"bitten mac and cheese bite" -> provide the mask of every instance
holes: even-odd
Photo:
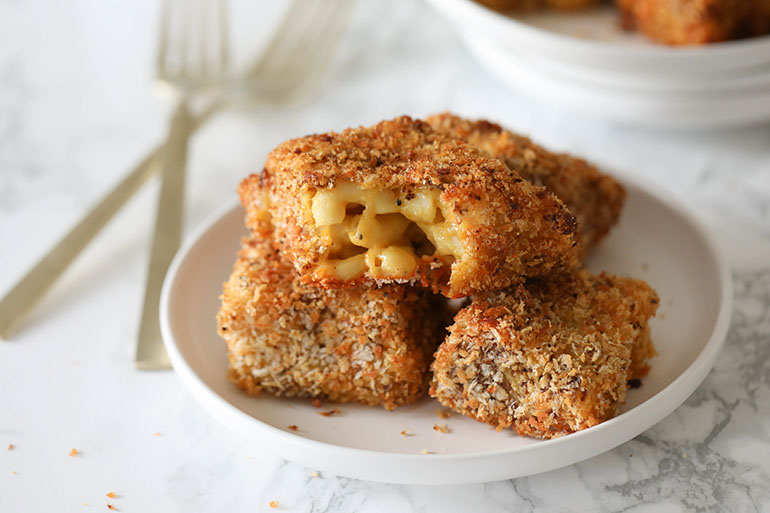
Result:
[[[275,247],[284,253],[307,282],[326,287],[392,283],[421,283],[450,297],[460,297],[481,291],[493,291],[519,282],[524,278],[572,268],[577,264],[576,220],[556,197],[544,188],[531,185],[505,163],[458,139],[436,132],[426,123],[405,116],[367,127],[295,139],[279,145],[268,157],[263,173],[244,179],[239,189],[250,229],[258,231],[265,216],[263,205],[269,202],[267,209],[273,224]]]

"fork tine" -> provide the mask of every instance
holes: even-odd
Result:
[[[296,99],[308,93],[320,82],[325,73],[329,71],[330,63],[334,55],[334,51],[347,26],[347,20],[349,13],[342,10],[337,10],[336,15],[330,19],[323,33],[317,34],[307,43],[313,50],[312,58],[307,52],[299,56],[297,67],[299,71],[293,78],[293,87],[285,89],[285,94],[292,99]],[[343,9],[345,8],[344,2],[340,2]]]
[[[312,2],[313,9],[304,9],[295,15],[291,9],[287,12],[276,39],[268,47],[259,63],[250,72],[251,81],[263,97],[270,100],[293,100],[300,96],[301,92],[310,90],[314,84],[307,81],[309,77],[319,78],[322,71],[327,65],[347,24],[349,16],[352,11],[352,0],[329,0],[322,2]]]
[[[297,37],[293,38],[290,45],[277,46],[278,50],[269,57],[272,64],[259,70],[262,74],[259,78],[262,93],[273,100],[295,100],[312,89],[326,70],[347,24],[353,5],[353,0],[329,0],[319,13],[313,13],[311,17],[313,21],[310,28]]]
[[[228,69],[230,57],[229,56],[229,35],[228,0],[220,0],[218,3],[218,10],[217,14],[219,18],[219,41],[218,39],[219,46],[218,48],[220,69],[216,70],[219,74]]]
[[[194,73],[192,64],[193,54],[192,50],[193,46],[193,39],[195,32],[191,26],[193,24],[193,10],[189,9],[182,9],[182,30],[180,39],[182,46],[181,54],[182,58],[180,74],[183,79],[188,80],[193,72]],[[196,6],[194,12],[198,12],[200,6]]]
[[[164,0],[162,4],[159,33],[159,44],[156,56],[156,76],[164,76],[166,73],[166,57],[168,53],[170,25],[170,0]]]
[[[198,19],[194,20],[196,28],[193,32],[197,37],[198,51],[199,59],[197,72],[204,77],[208,77],[209,73],[209,63],[210,57],[208,54],[210,49],[207,44],[207,40],[213,40],[209,31],[209,25],[206,21],[206,17],[211,13],[205,12],[209,6],[203,4],[198,0],[199,5],[196,11],[198,14]]]
[[[305,61],[301,64],[307,64],[316,65],[319,51],[318,45],[324,43],[319,49],[325,52],[331,43],[332,48],[336,42],[337,31],[342,27],[346,26],[347,18],[344,11],[340,12],[345,6],[346,1],[333,0],[333,8],[325,10],[322,14],[324,16],[313,26],[314,30],[307,34],[303,41],[302,47],[313,49],[312,55],[307,51],[300,52],[295,56]]]
[[[169,364],[162,345],[158,316],[158,309],[163,278],[181,239],[183,225],[185,169],[188,140],[195,123],[188,109],[205,87],[224,77],[212,75],[214,69],[224,69],[225,63],[212,63],[219,56],[227,56],[227,49],[223,42],[227,35],[217,33],[224,26],[223,16],[216,18],[214,13],[223,13],[222,9],[215,7],[223,0],[165,0],[165,10],[161,22],[161,40],[158,59],[158,78],[177,89],[179,101],[170,125],[168,140],[163,151],[162,181],[156,213],[156,219],[139,328],[135,360],[137,367],[147,369],[166,368]],[[207,115],[222,102],[215,101],[202,115]]]
[[[247,71],[247,76],[252,77],[258,75],[266,74],[269,69],[273,68],[280,63],[279,57],[284,55],[284,48],[288,45],[293,43],[304,31],[304,26],[308,24],[312,18],[307,14],[316,12],[307,10],[308,5],[314,9],[318,7],[318,2],[308,2],[300,0],[293,0],[283,17],[270,42],[263,52],[262,56],[253,68]]]
[[[160,21],[159,41],[156,59],[156,78],[162,83],[178,89],[209,85],[224,78],[229,65],[229,35],[227,13],[227,5],[225,0],[163,0]]]
[[[340,0],[340,7],[337,11],[337,15],[331,20],[331,24],[327,29],[323,39],[313,41],[312,46],[315,50],[314,58],[311,60],[312,66],[308,66],[308,71],[306,77],[299,86],[304,89],[311,87],[314,83],[318,81],[324,73],[329,71],[331,61],[334,55],[334,51],[337,47],[347,28],[349,19],[352,14],[354,5],[353,0]]]
[[[283,47],[283,53],[274,56],[274,67],[271,71],[273,76],[281,82],[288,82],[295,84],[308,74],[317,56],[317,50],[313,45],[326,35],[329,23],[336,15],[333,9],[323,9],[318,13],[312,13],[310,26],[297,37]]]

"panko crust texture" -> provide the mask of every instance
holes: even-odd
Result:
[[[453,299],[481,291],[497,290],[521,281],[526,276],[536,276],[574,267],[578,264],[577,222],[557,197],[544,188],[531,185],[499,159],[491,158],[480,150],[457,139],[436,132],[427,123],[404,116],[368,127],[353,128],[342,132],[314,135],[284,142],[269,154],[263,173],[250,176],[241,183],[239,193],[252,229],[258,229],[261,206],[260,191],[265,187],[269,192],[269,214],[275,228],[274,243],[293,263],[305,280],[325,287],[370,286],[391,281],[422,283]],[[445,215],[457,226],[457,235],[465,250],[464,258],[450,265],[437,260],[420,265],[414,274],[394,280],[372,278],[368,273],[354,280],[342,281],[330,275],[313,274],[313,270],[330,246],[314,224],[313,214],[303,201],[309,191],[332,187],[340,181],[352,182],[366,189],[384,189],[428,186],[440,190],[440,202],[449,208]]]
[[[493,294],[477,297],[457,314],[449,335],[436,352],[430,393],[442,404],[479,421],[487,423],[498,429],[511,428],[521,435],[547,439],[561,436],[599,424],[615,415],[619,404],[624,402],[629,380],[644,376],[648,369],[646,360],[656,354],[651,341],[648,320],[655,314],[659,300],[657,294],[643,281],[606,275],[593,275],[583,269],[569,278],[535,281]]]
[[[638,29],[655,41],[671,45],[696,45],[767,34],[770,30],[770,0],[616,0],[621,12],[624,27]]]
[[[447,113],[429,116],[426,121],[436,130],[461,139],[480,148],[491,156],[501,159],[511,168],[532,184],[545,187],[562,201],[578,221],[577,235],[580,242],[583,256],[604,238],[619,218],[626,198],[625,188],[612,177],[600,172],[597,168],[584,160],[567,154],[553,153],[535,143],[528,138],[504,129],[500,125],[484,120],[472,121]]]
[[[280,257],[267,237],[253,235],[244,239],[230,278],[224,285],[217,321],[219,333],[226,342],[229,362],[228,378],[246,392],[254,396],[263,391],[280,396],[321,398],[337,402],[356,402],[368,405],[381,405],[387,409],[415,402],[427,394],[431,356],[443,336],[447,318],[445,300],[424,290],[402,285],[390,285],[370,289],[356,288],[328,290],[303,284],[290,265]]]

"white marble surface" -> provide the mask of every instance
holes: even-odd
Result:
[[[188,185],[188,230],[232,195],[239,179],[258,168],[270,148],[287,137],[370,122],[404,113],[419,115],[446,109],[496,119],[556,149],[571,151],[611,166],[648,177],[686,202],[713,226],[728,253],[736,281],[736,308],[728,342],[713,372],[687,402],[657,426],[619,448],[576,465],[532,477],[486,484],[446,487],[395,486],[321,475],[287,462],[230,433],[191,399],[172,372],[137,372],[132,361],[153,218],[156,183],[146,188],[87,250],[39,306],[14,338],[0,343],[0,512],[105,510],[109,501],[120,511],[272,511],[267,503],[277,499],[280,511],[324,512],[463,511],[770,511],[770,125],[710,133],[661,133],[607,124],[541,104],[507,90],[469,57],[449,25],[418,1],[383,2],[361,1],[324,89],[308,104],[288,109],[266,108],[223,114],[194,139]],[[151,72],[156,2],[122,0],[0,0],[0,294],[5,290],[163,135],[169,103],[152,95]],[[266,29],[273,17],[256,16],[253,30]]]

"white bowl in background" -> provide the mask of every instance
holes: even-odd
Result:
[[[611,5],[577,12],[560,12],[550,11],[513,16],[496,12],[471,0],[428,0],[431,5],[451,20],[462,31],[473,31],[494,39],[505,47],[535,53],[556,61],[563,61],[577,66],[635,75],[674,75],[723,72],[754,68],[770,62],[770,36],[765,36],[698,46],[669,46],[652,43],[636,33],[628,33],[618,29],[618,13]]]
[[[502,47],[493,40],[474,33],[463,33],[463,37],[470,51],[492,73],[512,87],[547,102],[557,104],[593,116],[655,128],[686,129],[709,129],[743,125],[760,122],[770,119],[770,81],[764,86],[735,91],[706,90],[698,91],[675,91],[632,89],[584,81],[577,78],[567,78],[534,61]]]

